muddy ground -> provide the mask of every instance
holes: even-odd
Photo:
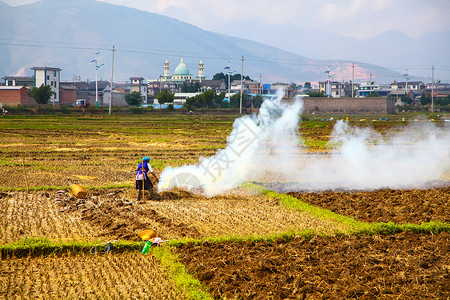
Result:
[[[189,272],[206,284],[215,299],[225,298],[230,299],[347,299],[351,298],[366,299],[450,299],[450,237],[448,233],[442,233],[438,235],[427,235],[404,232],[395,235],[385,236],[378,235],[370,236],[343,236],[330,238],[316,237],[310,240],[295,238],[289,241],[279,240],[272,242],[243,242],[204,243],[200,245],[188,244],[177,249],[180,261],[186,265]]]
[[[287,194],[295,197],[305,202],[355,219],[359,221],[370,222],[384,222],[407,223],[420,224],[420,223],[433,221],[450,222],[450,186],[432,189],[420,190],[415,189],[411,190],[403,190],[383,189],[372,191],[346,192],[339,192],[327,191],[322,193],[308,192],[304,193],[300,192],[288,192]]]

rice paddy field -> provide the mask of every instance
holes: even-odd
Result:
[[[248,182],[223,194],[210,197],[178,188],[158,193],[159,199],[137,200],[134,184],[135,169],[143,156],[148,156],[158,177],[165,167],[197,163],[201,157],[211,156],[225,146],[237,114],[149,114],[135,115],[48,115],[10,116],[0,119],[0,284],[0,298],[7,299],[321,299],[450,299],[450,165],[439,179],[422,189],[381,189],[362,191],[313,191],[291,190],[281,182]],[[302,147],[305,152],[332,155],[334,150],[326,145],[333,128],[333,121],[320,121],[310,116],[304,118],[299,129],[304,142]],[[405,125],[404,121],[363,121],[359,115],[348,121],[356,126],[369,126],[382,134]],[[145,244],[136,234],[150,228],[164,241],[160,247],[152,247],[147,255],[140,252]],[[81,199],[74,197],[69,187],[75,183],[87,189],[87,196]]]

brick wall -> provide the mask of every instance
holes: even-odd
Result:
[[[303,97],[304,105],[303,112],[309,114],[314,113],[325,113],[348,114],[382,114],[395,113],[395,101],[384,97],[351,98],[332,98],[310,97]],[[293,98],[284,98],[284,101],[293,101]]]
[[[26,106],[36,106],[37,104],[34,99],[30,96],[29,95],[27,90],[24,86],[20,89],[0,89],[0,102],[1,102],[3,106],[19,106],[17,105]]]
[[[60,103],[58,104],[63,105],[70,106],[74,107],[76,103],[77,95],[77,94],[76,90],[72,89],[66,89],[60,88]]]

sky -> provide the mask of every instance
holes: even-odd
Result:
[[[399,30],[414,38],[424,35],[430,32],[440,32],[450,30],[450,0],[308,0],[225,0],[101,0],[101,1],[134,8],[145,11],[157,13],[177,19],[197,26],[205,30],[227,34],[226,25],[238,21],[259,22],[269,25],[287,25],[292,24],[300,27],[312,29],[320,29],[350,37],[361,39],[375,36],[389,30]],[[36,2],[36,0],[1,0],[6,3],[13,6]],[[241,36],[251,37],[252,32],[246,32],[245,27]]]

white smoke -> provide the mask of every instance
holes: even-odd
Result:
[[[257,180],[263,182],[275,182],[282,181],[288,184],[291,189],[371,189],[385,187],[420,187],[432,180],[437,180],[450,165],[450,132],[447,127],[439,128],[425,121],[418,125],[410,126],[387,138],[370,128],[351,127],[347,122],[337,120],[328,145],[336,148],[331,155],[324,155],[308,153],[303,150],[302,141],[298,134],[298,129],[303,103],[300,97],[291,103],[283,103],[281,90],[275,99],[265,99],[258,115],[245,116],[235,120],[232,132],[227,139],[227,147],[218,151],[214,156],[200,159],[198,164],[174,168],[168,167],[162,172],[158,189],[162,191],[177,187],[202,191],[209,196],[219,194],[236,187],[249,180]]]
[[[288,149],[291,143],[296,150],[297,139],[293,139],[297,128],[302,105],[302,101],[298,100],[291,104],[281,103],[283,93],[281,90],[275,99],[268,99],[263,102],[258,115],[240,117],[234,122],[232,131],[227,140],[227,147],[218,151],[213,157],[201,158],[198,164],[181,166],[177,168],[167,167],[162,173],[158,187],[159,191],[167,190],[176,186],[191,189],[201,189],[209,196],[221,193],[238,186],[250,178],[255,176],[256,171],[260,174],[266,170],[262,168],[255,168],[255,158],[260,157],[262,152],[271,162],[279,155],[272,146],[274,142],[284,146],[276,148]]]
[[[432,180],[438,180],[445,170],[450,167],[450,133],[448,128],[439,128],[425,121],[420,124],[409,126],[386,139],[380,134],[369,128],[350,127],[347,122],[338,121],[335,126],[330,140],[329,145],[337,145],[339,150],[333,155],[325,157],[312,156],[305,163],[304,167],[298,170],[296,178],[297,186],[301,186],[316,189],[335,189],[339,188],[364,189],[372,189],[384,187],[397,188],[404,188],[423,187]]]

